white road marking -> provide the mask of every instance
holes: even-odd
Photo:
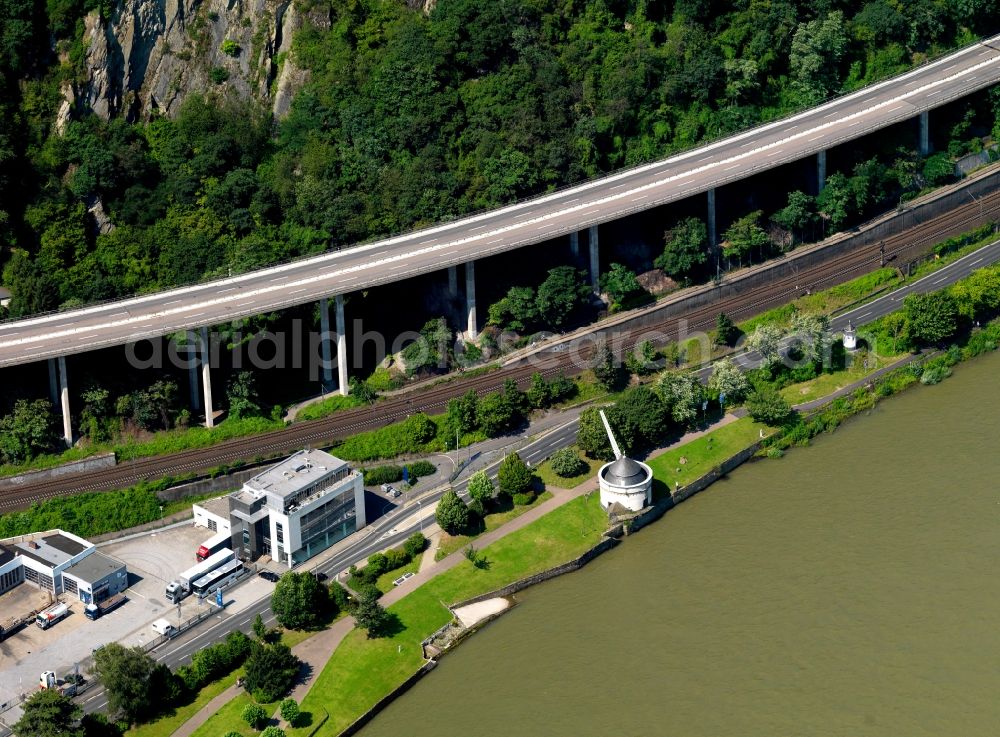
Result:
[[[642,200],[646,199],[650,196],[647,194],[648,195],[643,195],[638,197],[632,198],[633,202]]]
[[[970,262],[970,265],[973,265],[978,263],[982,261],[983,259],[983,257],[982,257]]]
[[[934,91],[927,94],[927,97],[930,97],[939,94],[944,90],[940,89]]]
[[[808,139],[808,142],[812,142],[819,139],[824,137],[826,135],[824,134],[820,134],[816,136]]]
[[[772,157],[782,153],[782,150],[779,149],[767,154],[767,157]]]
[[[934,285],[938,284],[947,280],[950,277],[946,276],[931,283]]]
[[[290,291],[289,294],[296,294],[301,293],[307,291],[307,288],[300,288],[302,289],[294,290]]]
[[[730,171],[741,167],[741,164],[735,164],[733,165],[728,167],[723,170],[724,171]]]

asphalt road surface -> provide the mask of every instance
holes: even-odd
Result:
[[[1000,81],[1000,39],[999,35],[891,79],[795,115],[658,162],[622,172],[518,204],[381,241],[209,283],[0,325],[0,368],[115,345],[195,327],[211,325],[403,279],[549,239],[708,190],[754,173],[802,158],[877,129],[899,122]]]

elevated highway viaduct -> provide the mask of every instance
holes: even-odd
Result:
[[[458,293],[458,267],[463,265],[468,336],[477,335],[475,260],[567,235],[578,250],[582,235],[588,249],[594,288],[598,279],[599,226],[634,213],[695,196],[706,195],[709,243],[716,243],[715,190],[721,186],[787,163],[816,156],[817,175],[822,184],[828,148],[911,118],[920,120],[919,144],[923,154],[929,149],[930,110],[1000,82],[1000,35],[986,39],[910,71],[799,113],[654,163],[648,164],[505,207],[394,237],[225,279],[0,325],[0,368],[49,359],[50,383],[62,406],[67,443],[72,439],[69,415],[69,388],[64,356],[184,331],[207,353],[206,327],[319,300],[324,338],[324,380],[332,384],[332,366],[337,365],[339,391],[347,393],[347,365],[343,294],[448,268],[450,290]],[[202,361],[202,391],[207,425],[212,422],[209,362]],[[333,297],[335,305],[334,330],[330,330],[326,299]],[[192,399],[197,402],[196,362],[191,360]],[[331,343],[336,347],[336,360],[330,355]]]

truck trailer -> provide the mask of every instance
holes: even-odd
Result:
[[[196,557],[198,561],[203,561],[207,559],[217,552],[228,547],[231,538],[229,533],[224,532],[220,532],[207,540],[199,547],[196,553]]]
[[[36,624],[42,629],[47,629],[67,616],[70,610],[67,604],[58,604],[36,614]]]
[[[124,603],[127,599],[124,593],[119,593],[101,601],[89,604],[84,608],[84,614],[88,619],[95,620],[108,613]]]
[[[165,588],[165,597],[173,603],[180,601],[191,593],[193,582],[199,579],[235,558],[233,550],[225,549],[217,552],[202,562],[183,572]]]

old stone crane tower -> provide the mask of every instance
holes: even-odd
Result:
[[[604,411],[600,410],[600,414],[610,441],[615,456],[615,460],[602,466],[599,470],[600,501],[603,508],[611,512],[616,504],[628,511],[638,511],[652,502],[652,471],[648,465],[625,457],[620,450]]]

